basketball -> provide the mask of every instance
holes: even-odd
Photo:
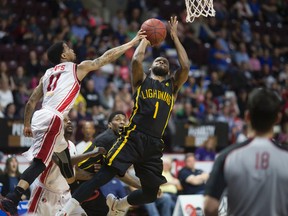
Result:
[[[152,18],[147,20],[142,24],[141,28],[146,31],[147,38],[150,42],[152,46],[159,45],[166,37],[166,27],[164,23],[158,19]]]

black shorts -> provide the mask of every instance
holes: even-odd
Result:
[[[153,187],[157,187],[162,184],[166,182],[166,178],[162,176],[163,166],[162,160],[164,145],[163,141],[161,139],[149,136],[137,130],[136,125],[131,125],[133,126],[128,127],[122,135],[116,142],[109,151],[106,157],[106,163],[110,166],[114,167],[119,170],[118,176],[124,176],[128,168],[133,164],[135,169],[136,175],[140,179],[142,186]]]

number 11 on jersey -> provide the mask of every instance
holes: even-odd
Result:
[[[155,109],[153,117],[153,119],[156,119],[158,113],[159,105],[159,101],[157,101],[155,105]]]

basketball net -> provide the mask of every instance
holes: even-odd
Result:
[[[215,16],[215,11],[213,7],[213,0],[185,0],[186,7],[187,9],[187,13],[186,22],[193,22],[196,17],[203,16],[207,17],[210,16]]]

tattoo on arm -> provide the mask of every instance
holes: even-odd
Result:
[[[104,65],[114,61],[124,54],[127,50],[129,45],[125,44],[119,47],[114,48],[105,52],[102,56],[94,60],[93,61],[92,66],[95,67],[100,67]]]

